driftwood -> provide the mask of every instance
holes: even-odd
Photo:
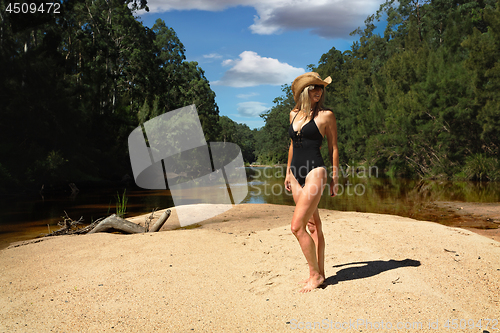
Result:
[[[88,234],[105,231],[112,229],[120,230],[126,233],[143,233],[147,230],[145,228],[137,224],[128,221],[119,217],[115,213],[102,221],[90,231],[89,230]]]
[[[146,232],[148,232],[150,228],[150,225],[154,218],[154,214],[155,214],[157,208],[156,208],[152,210],[151,214],[147,217],[145,217],[144,225],[146,230]]]
[[[150,229],[148,232],[156,232],[161,229],[161,228],[169,217],[171,213],[171,209],[167,209],[160,217],[156,222]]]
[[[99,219],[84,228],[77,227],[82,224],[83,218],[80,218],[77,222],[68,217],[67,213],[61,222],[57,223],[61,227],[59,230],[47,233],[44,237],[52,236],[67,235],[89,234],[111,230],[121,231],[122,232],[131,234],[136,233],[155,232],[159,231],[171,214],[171,210],[167,209],[153,225],[149,229],[149,222],[146,222],[146,228],[140,225],[126,220],[114,214],[104,219]],[[153,220],[152,215],[148,219]]]
[[[46,236],[50,236],[67,235],[76,233],[79,230],[78,225],[81,225],[83,222],[83,217],[80,217],[80,219],[76,221],[72,220],[65,211],[65,217],[63,217],[63,221],[60,221],[58,224],[61,228],[55,231],[51,232],[49,227],[49,234],[45,235]]]
[[[135,233],[156,232],[160,229],[169,217],[171,212],[168,208],[160,217],[152,227],[149,231],[144,227],[121,218],[114,214],[110,216],[103,220],[98,224],[90,231],[87,233],[89,234],[106,231],[111,229],[118,230],[123,232],[132,234]]]

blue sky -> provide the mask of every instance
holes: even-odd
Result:
[[[186,49],[185,54],[188,61],[196,61],[204,71],[212,89],[216,94],[216,102],[219,107],[220,115],[224,115],[239,123],[247,124],[251,129],[264,126],[264,121],[259,115],[274,106],[273,100],[283,94],[281,89],[283,84],[291,84],[294,78],[307,71],[308,64],[317,64],[321,56],[333,47],[341,51],[348,50],[357,36],[349,36],[349,32],[364,26],[364,21],[369,15],[374,14],[384,0],[184,0],[148,0],[149,12],[139,12],[135,14],[145,26],[152,27],[158,18],[164,20],[167,26],[173,28]]]

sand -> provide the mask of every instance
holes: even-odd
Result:
[[[390,215],[320,210],[326,241],[326,282],[323,287],[307,294],[301,294],[299,281],[307,277],[307,264],[288,225],[295,207],[263,204],[242,204],[196,228],[165,231],[176,227],[176,210],[160,233],[126,235],[102,233],[80,236],[63,236],[34,241],[26,245],[14,246],[0,251],[0,332],[286,332],[292,330],[346,331],[499,332],[500,325],[500,243],[467,230]],[[145,221],[142,215],[135,222]]]

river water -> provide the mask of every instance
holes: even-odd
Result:
[[[375,170],[358,169],[356,173],[343,175],[339,182],[339,195],[333,198],[329,196],[326,188],[319,204],[320,208],[343,211],[351,211],[390,214],[437,222],[450,225],[452,217],[444,211],[429,208],[431,203],[441,201],[482,202],[500,202],[500,184],[496,182],[472,182],[428,181],[382,178]],[[0,249],[15,241],[31,239],[58,229],[57,223],[66,215],[77,221],[81,216],[86,224],[116,212],[117,196],[125,195],[128,200],[126,217],[150,212],[154,209],[162,209],[175,206],[168,190],[158,191],[140,189],[132,187],[124,188],[83,190],[76,195],[65,194],[61,195],[40,195],[28,198],[5,198],[0,204]],[[240,186],[248,186],[248,195],[242,203],[265,203],[285,205],[294,205],[292,195],[284,189],[284,167],[253,167],[246,169],[248,183]]]

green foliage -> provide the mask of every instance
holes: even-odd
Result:
[[[323,55],[316,66],[310,65],[311,70],[318,72],[322,77],[331,76],[333,81],[326,89],[326,103],[336,114],[341,167],[346,167],[349,161],[356,160],[362,165],[376,166],[389,177],[454,178],[498,180],[500,149],[500,59],[500,1],[446,0],[421,1],[409,0],[387,0],[376,13],[365,20],[365,29],[359,28],[351,34],[359,34],[359,40],[353,43],[350,50],[341,52],[333,48]],[[256,152],[260,162],[267,163],[286,162],[288,113],[294,106],[289,93],[275,101],[276,105],[264,116],[266,124],[257,135],[258,147]],[[387,24],[382,36],[375,33],[376,23],[385,20]],[[326,158],[326,151],[324,146],[322,153]]]
[[[248,126],[244,124],[240,124],[233,121],[227,116],[220,116],[218,124],[221,130],[217,139],[217,141],[224,142],[231,142],[237,144],[240,148],[242,153],[243,159],[246,164],[251,164],[255,161],[255,157],[256,141],[255,136],[256,130],[252,131]]]
[[[184,48],[173,29],[160,20],[150,29],[145,27],[134,16],[134,10],[147,7],[145,0],[100,0],[66,1],[61,4],[61,14],[38,13],[27,15],[5,13],[6,0],[0,0],[2,19],[0,23],[0,107],[2,114],[0,125],[2,164],[2,175],[12,181],[39,188],[42,184],[88,180],[119,180],[127,173],[131,174],[127,143],[128,134],[140,124],[165,112],[195,103],[207,141],[213,141],[219,135],[218,118],[219,111],[215,101],[215,96],[201,68],[195,63],[185,61]]]
[[[289,145],[290,141],[288,130],[290,122],[290,111],[294,108],[295,104],[290,86],[285,85],[282,89],[286,96],[279,97],[274,100],[275,106],[261,116],[265,121],[265,125],[256,135],[256,140],[258,143],[255,153],[259,164],[264,164],[268,165],[282,163],[287,163]]]
[[[123,218],[126,214],[126,211],[128,199],[125,194],[126,194],[126,190],[125,189],[121,197],[120,196],[117,192],[116,200],[117,198],[116,205],[116,215]]]
[[[474,92],[474,108],[477,112],[478,123],[481,127],[480,138],[485,144],[485,152],[494,155],[499,156],[500,137],[498,136],[500,125],[500,97],[498,94],[500,87],[500,59],[498,56],[500,53],[500,0],[496,4],[496,9],[489,8],[485,8],[484,13],[484,20],[487,25],[487,29],[484,33],[476,29],[463,41],[462,46],[469,51],[469,57],[465,60],[465,65],[471,75]]]
[[[333,74],[339,79],[327,88],[327,103],[331,105],[337,116],[341,164],[354,158],[364,164],[376,165],[388,175],[397,176],[432,178],[452,178],[461,172],[468,178],[480,179],[483,173],[481,165],[489,167],[488,179],[495,179],[499,166],[495,162],[499,155],[500,109],[499,95],[500,79],[498,57],[500,53],[500,1],[493,10],[494,1],[453,1],[449,0],[419,1],[399,1],[387,0],[377,13],[366,20],[366,28],[355,31],[360,37],[350,50],[342,55],[334,50],[323,55],[316,70],[324,76]],[[375,22],[383,18],[388,22],[383,36],[374,35]],[[466,156],[477,156],[471,159]]]
[[[466,180],[476,180],[480,181],[485,180],[490,180],[495,181],[500,180],[500,165],[498,159],[492,157],[488,157],[484,154],[475,154],[475,155],[468,157],[464,166],[462,170],[463,176]]]
[[[64,158],[60,151],[50,151],[44,160],[39,160],[35,162],[32,168],[29,168],[27,173],[29,178],[36,179],[40,179],[44,183],[53,183],[59,181],[67,181],[67,178],[69,171],[67,167],[68,160]]]
[[[126,173],[131,173],[126,138],[133,128],[162,113],[192,104],[196,104],[206,141],[235,142],[241,149],[245,162],[267,164],[286,163],[290,141],[288,134],[289,114],[295,105],[290,87],[284,85],[283,96],[275,98],[273,107],[262,115],[266,125],[257,131],[220,116],[214,93],[198,63],[186,61],[185,49],[174,30],[159,19],[150,30],[134,17],[134,10],[146,7],[146,2],[137,0],[91,0],[62,2],[62,14],[13,15],[5,12],[6,0],[0,0],[2,19],[0,23],[0,107],[2,114],[0,125],[0,178],[3,186],[25,183],[38,187],[43,184],[91,179],[119,179]],[[357,161],[360,165],[377,166],[380,171],[396,177],[499,179],[500,137],[500,1],[446,0],[386,0],[377,12],[367,18],[364,27],[352,32],[360,37],[345,53],[331,47],[311,69],[325,77],[329,75],[334,79],[326,89],[326,105],[336,114],[341,165],[345,167],[349,161]],[[376,26],[382,20],[388,23],[382,35],[375,34]],[[177,118],[178,130],[186,130],[190,126]],[[326,158],[327,145],[323,144],[322,153]]]

